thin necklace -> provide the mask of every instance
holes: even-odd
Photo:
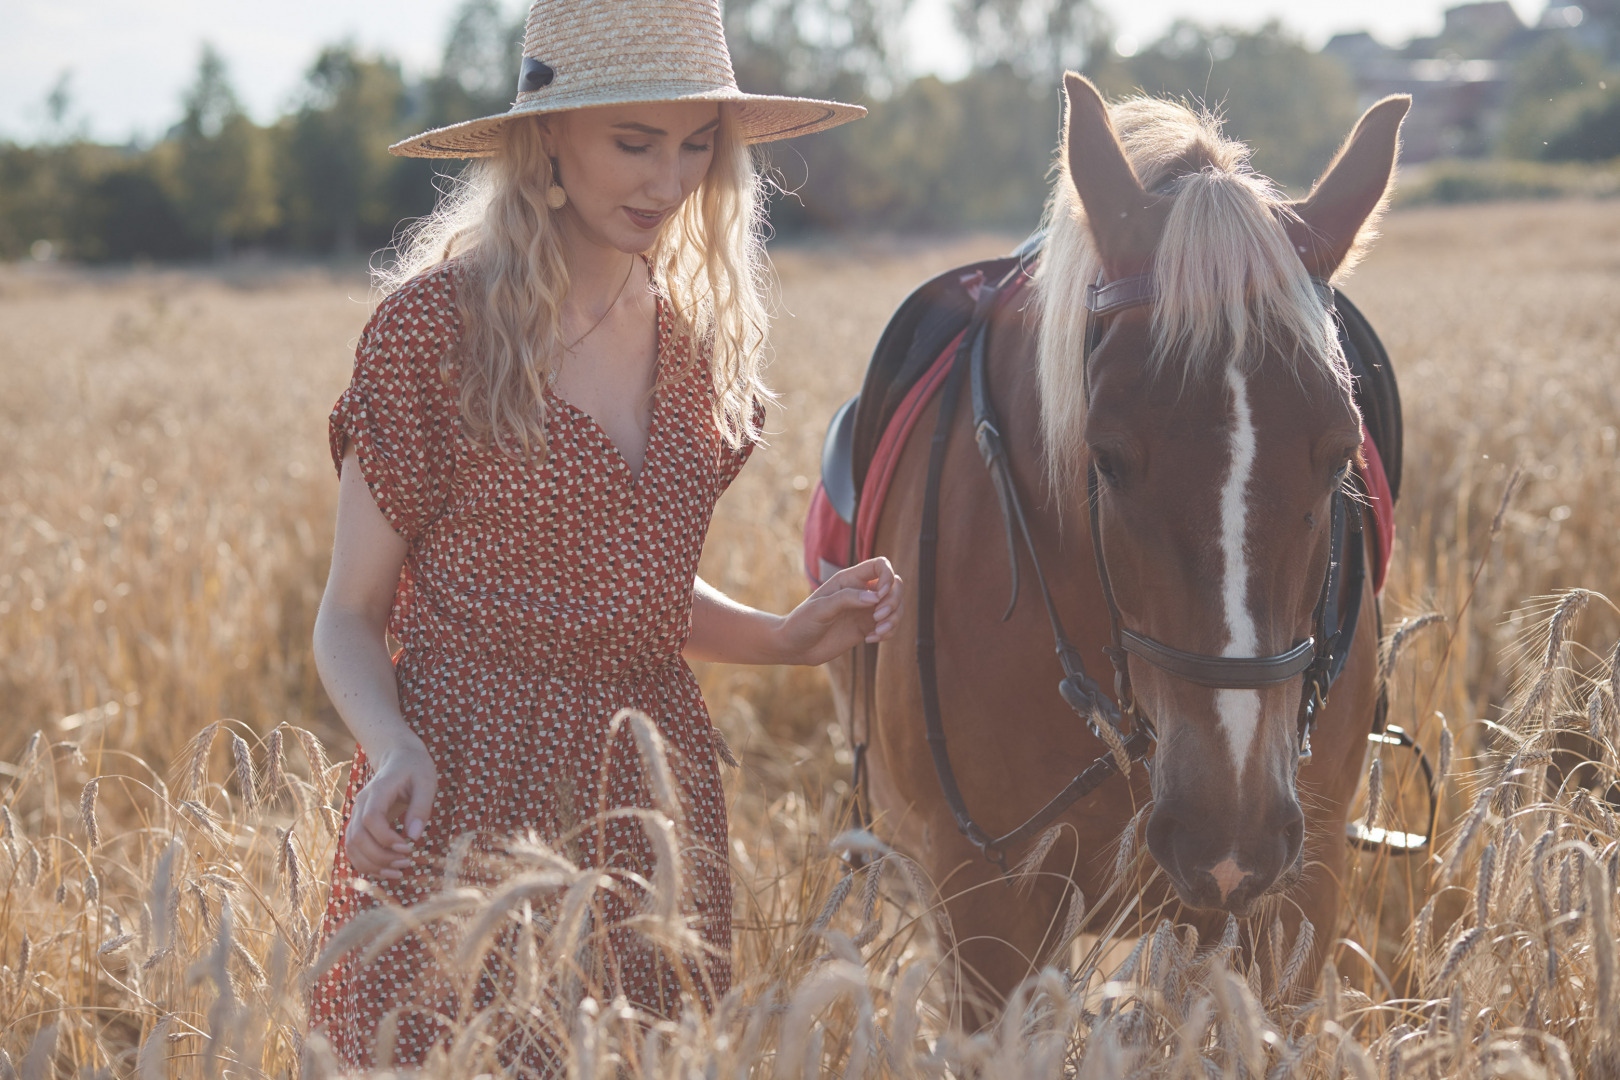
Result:
[[[627,285],[635,265],[635,260],[633,256],[628,263],[626,275],[613,299],[595,323],[583,334],[571,344],[565,347],[565,352],[571,352],[597,329],[602,325],[606,318],[616,306]]]

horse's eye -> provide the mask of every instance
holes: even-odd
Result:
[[[1092,462],[1098,473],[1110,486],[1116,486],[1119,481],[1117,463],[1114,457],[1106,451],[1092,448]]]

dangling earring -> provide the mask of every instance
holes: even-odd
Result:
[[[548,208],[554,211],[559,210],[566,204],[568,196],[565,190],[557,180],[558,170],[558,163],[555,157],[550,159],[551,173],[550,183],[545,195],[545,202]]]

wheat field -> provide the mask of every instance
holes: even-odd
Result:
[[[1203,943],[1169,924],[1077,922],[1072,947],[1013,1000],[998,1027],[971,1035],[950,1026],[940,973],[949,937],[932,887],[906,859],[845,830],[849,755],[819,671],[711,667],[698,672],[713,713],[741,762],[727,777],[732,820],[737,988],[713,1014],[660,1022],[546,987],[569,973],[564,922],[539,935],[536,911],[590,875],[542,844],[525,854],[526,893],[457,892],[438,912],[467,932],[455,970],[471,981],[496,924],[514,926],[528,970],[498,1007],[467,1016],[427,1076],[491,1075],[502,1039],[540,1040],[562,1076],[737,1077],[1620,1077],[1617,771],[1620,760],[1620,460],[1620,202],[1569,202],[1400,211],[1347,290],[1383,335],[1402,383],[1408,444],[1394,566],[1384,600],[1393,721],[1413,732],[1444,771],[1440,840],[1431,858],[1352,857],[1345,910],[1321,981],[1270,997],[1235,944],[1252,926]],[[297,1076],[304,1051],[302,983],[328,956],[317,938],[349,743],[316,682],[308,638],[326,567],[336,492],[324,428],[370,306],[362,273],[244,265],[216,272],[0,267],[0,955],[0,1077]],[[783,611],[804,595],[798,538],[826,419],[854,388],[883,321],[911,287],[949,265],[1005,250],[1016,237],[981,236],[941,241],[868,241],[779,249],[772,435],[716,510],[702,573],[746,602]],[[1385,825],[1418,821],[1424,799],[1410,759],[1377,757],[1374,816]],[[351,943],[373,950],[412,913],[394,911]],[[841,851],[866,848],[867,868],[852,872]],[[678,919],[653,929],[681,949]],[[318,1047],[309,1048],[306,1073],[327,1071]],[[655,768],[658,739],[640,743]]]

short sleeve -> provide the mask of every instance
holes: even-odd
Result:
[[[381,303],[360,336],[351,385],[341,394],[329,418],[330,450],[340,473],[347,446],[353,444],[373,499],[396,532],[411,544],[446,507],[453,478],[458,409],[457,396],[441,374],[443,357],[455,344],[458,326],[448,270],[441,268],[407,283]]]
[[[752,453],[757,441],[752,437],[745,437],[741,445],[737,447],[730,446],[722,439],[720,443],[718,467],[719,481],[719,491],[723,493],[733,482]],[[756,398],[754,402],[751,430],[757,433],[762,427],[765,416],[764,404]]]

